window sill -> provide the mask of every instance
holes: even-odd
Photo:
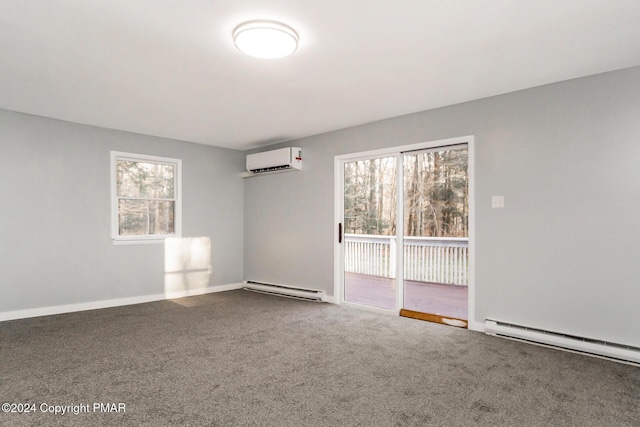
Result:
[[[170,236],[166,236],[154,238],[112,238],[113,245],[125,245],[146,244],[164,244],[166,238],[177,237],[179,236],[172,235]]]

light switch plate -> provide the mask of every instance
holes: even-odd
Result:
[[[504,196],[492,196],[492,208],[504,208]]]

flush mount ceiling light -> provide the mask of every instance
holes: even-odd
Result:
[[[290,27],[281,23],[273,21],[258,20],[248,22],[241,24],[234,30],[233,35],[234,43],[239,50],[248,55],[260,58],[269,59],[285,57],[293,53],[298,48],[298,34]]]

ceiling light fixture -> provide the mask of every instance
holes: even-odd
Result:
[[[234,42],[237,48],[242,52],[248,55],[265,59],[281,58],[291,54],[298,48],[298,34],[290,27],[286,25],[275,21],[257,20],[243,23],[236,27],[233,33]]]

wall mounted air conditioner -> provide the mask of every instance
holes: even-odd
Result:
[[[288,147],[285,148],[247,155],[246,160],[246,167],[249,172],[253,174],[257,174],[290,170],[302,170],[302,159],[301,148],[297,147]]]

